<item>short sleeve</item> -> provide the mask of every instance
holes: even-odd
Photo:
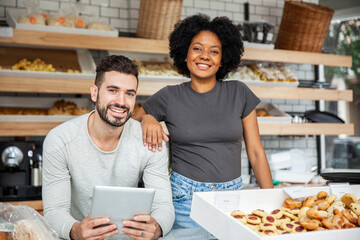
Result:
[[[242,119],[248,116],[253,110],[261,101],[260,100],[248,87],[248,86],[243,83],[239,84],[239,85],[242,89],[241,91],[244,97],[243,99],[244,101],[243,109],[242,114]]]
[[[155,117],[158,121],[164,121],[166,117],[167,113],[168,97],[169,88],[165,87],[160,90],[153,95],[145,102],[142,105],[146,113],[150,114]]]

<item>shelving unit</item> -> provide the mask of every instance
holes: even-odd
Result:
[[[112,50],[130,52],[164,54],[168,54],[168,41],[164,40],[158,40],[137,38],[121,37],[116,38],[110,37],[95,36],[70,34],[24,30],[13,29],[13,38],[0,38],[0,43],[11,44],[29,45],[33,46],[50,47],[75,48],[79,48],[103,50]],[[331,54],[312,53],[296,51],[246,48],[244,55],[241,59],[245,60],[279,62],[288,63],[307,64],[346,67],[351,67],[352,63],[352,58],[349,56],[343,56]]]
[[[164,40],[157,40],[136,38],[118,37],[120,38],[81,35],[23,30],[14,29],[12,38],[0,38],[0,44],[11,45],[20,45],[63,48],[78,48],[132,52],[162,54],[168,54],[168,42]],[[17,92],[89,94],[89,88],[95,79],[75,79],[41,78],[10,76],[0,76],[0,92]],[[246,60],[276,62],[321,65],[345,67],[351,67],[352,59],[350,56],[342,56],[330,54],[312,53],[295,51],[246,48],[242,59]],[[340,101],[352,101],[353,97],[352,90],[343,90],[296,88],[251,86],[251,90],[260,98],[277,99],[286,99]],[[354,124],[334,124],[312,123],[297,124],[281,123],[259,123],[260,135],[337,135],[341,134],[354,135]],[[42,136],[47,135],[48,131],[62,122],[27,122],[23,121],[15,122],[2,121],[0,125],[0,136]],[[150,96],[163,87],[167,85],[172,85],[180,83],[182,81],[145,81],[140,78],[140,82],[138,91],[138,95]]]

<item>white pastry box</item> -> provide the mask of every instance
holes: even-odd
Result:
[[[196,221],[200,225],[220,240],[236,240],[240,239],[253,240],[269,239],[270,240],[290,239],[295,240],[312,240],[316,239],[337,240],[341,239],[352,240],[360,240],[360,228],[306,232],[267,236],[261,236],[231,216],[230,213],[234,210],[241,210],[246,213],[250,213],[256,209],[262,209],[268,212],[280,207],[285,199],[290,196],[281,189],[264,189],[262,190],[217,191],[209,192],[198,192],[194,193],[190,217]],[[311,194],[315,195],[320,191],[326,191],[330,194],[330,187],[305,187]],[[358,199],[360,196],[360,185],[350,185],[351,191]]]

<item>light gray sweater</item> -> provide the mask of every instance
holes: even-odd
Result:
[[[164,235],[169,232],[174,221],[174,208],[172,204],[171,189],[168,174],[168,152],[166,148],[161,151],[151,152],[142,143],[142,132],[140,123],[132,119],[128,120],[124,126],[118,146],[114,151],[106,152],[99,149],[93,142],[88,132],[87,123],[90,114],[87,114],[66,122],[51,130],[45,139],[43,147],[43,199],[45,219],[61,238],[68,239],[71,228],[74,223],[83,219],[90,213],[94,185],[136,187],[142,175],[145,187],[156,189],[151,214],[161,227]],[[125,235],[118,234],[115,239],[123,239]]]

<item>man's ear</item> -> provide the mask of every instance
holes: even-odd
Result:
[[[94,84],[92,84],[90,88],[91,100],[95,103],[97,99],[98,89],[96,85]]]

